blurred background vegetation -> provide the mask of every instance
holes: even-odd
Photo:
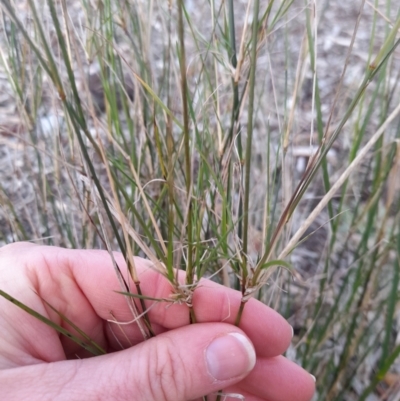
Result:
[[[122,251],[128,260],[134,254],[161,261],[172,284],[172,267],[187,270],[187,284],[196,283],[196,277],[208,277],[242,291],[245,298],[253,295],[283,314],[295,328],[295,338],[286,355],[318,377],[315,400],[400,400],[400,321],[399,284],[400,262],[400,57],[399,42],[400,10],[397,1],[271,0],[150,1],[146,0],[0,0],[0,245],[24,239],[44,244],[78,248],[104,248]]]

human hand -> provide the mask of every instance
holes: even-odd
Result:
[[[193,303],[198,323],[190,326],[187,305],[158,303],[149,310],[148,315],[157,336],[144,342],[136,323],[120,326],[107,321],[113,314],[119,323],[129,321],[132,317],[125,298],[116,292],[120,289],[108,252],[93,250],[73,250],[22,243],[17,243],[0,248],[0,288],[26,305],[67,329],[72,330],[43,300],[48,302],[106,350],[108,354],[91,358],[76,344],[0,296],[0,387],[3,399],[9,401],[25,400],[34,401],[90,400],[171,401],[201,400],[203,395],[215,393],[222,388],[225,393],[240,393],[249,401],[308,401],[314,392],[314,381],[308,373],[282,356],[291,341],[292,329],[280,315],[253,298],[246,304],[239,328],[233,325],[242,294],[204,279],[194,292]],[[171,292],[170,284],[158,273],[151,269],[151,262],[135,257],[143,294],[156,298],[167,298]],[[123,271],[125,264],[120,254],[114,254]],[[226,396],[225,401],[238,399]]]

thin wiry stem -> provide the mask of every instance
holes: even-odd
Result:
[[[243,221],[243,245],[242,258],[243,262],[242,267],[242,287],[245,286],[248,272],[247,266],[248,256],[247,258],[248,246],[249,220],[250,180],[251,174],[252,143],[253,135],[254,104],[256,80],[257,47],[258,39],[258,26],[259,4],[259,0],[254,0],[253,19],[251,58],[250,80],[249,87],[249,104],[248,111],[247,134],[245,165],[245,181],[244,198]],[[245,292],[243,288],[241,292]]]
[[[179,0],[178,5],[178,33],[180,45],[180,67],[181,89],[183,116],[183,130],[184,142],[185,164],[185,177],[187,197],[187,257],[186,280],[186,285],[192,285],[194,280],[193,257],[193,236],[192,228],[193,221],[192,190],[191,167],[190,138],[189,125],[188,97],[188,93],[186,63],[185,40],[183,14],[184,2],[183,0]],[[191,322],[195,322],[195,316],[192,306],[190,309]]]

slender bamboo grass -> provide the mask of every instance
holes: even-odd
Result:
[[[125,297],[146,339],[154,334],[145,308],[151,302],[186,303],[190,322],[196,321],[192,295],[202,276],[242,291],[242,302],[235,322],[238,326],[247,301],[252,296],[278,309],[295,327],[295,338],[288,354],[317,377],[317,400],[367,399],[396,367],[399,348],[394,342],[399,274],[399,199],[398,176],[400,127],[398,123],[399,79],[396,41],[400,20],[392,1],[356,4],[282,1],[226,2],[196,2],[196,13],[189,2],[94,2],[77,1],[78,14],[65,2],[27,0],[29,20],[8,0],[1,1],[0,71],[7,79],[22,129],[6,131],[0,150],[6,144],[8,155],[0,161],[2,180],[0,191],[0,242],[36,239],[43,243],[78,248],[102,248],[122,251],[133,279],[133,292],[114,259],[113,264],[121,285],[120,292]],[[146,257],[171,284],[171,295],[164,299],[150,298],[141,291],[132,260],[133,255]],[[94,70],[99,76],[100,100],[93,95],[89,78]],[[355,27],[346,45],[342,28],[337,34],[330,26],[334,23],[340,28]],[[76,340],[92,350],[93,345],[76,326]],[[308,157],[295,155],[306,142]],[[346,16],[334,22],[330,17],[338,10]],[[17,179],[23,183],[25,193],[16,194]],[[179,269],[187,270],[184,284],[178,280]],[[216,396],[219,401],[224,395],[222,389]],[[11,182],[6,172],[13,171]],[[101,111],[96,100],[105,105]],[[53,324],[38,316],[44,324]]]

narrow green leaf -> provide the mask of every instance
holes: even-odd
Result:
[[[52,321],[24,304],[0,289],[0,295],[18,307],[25,311],[29,314],[47,325],[55,330],[73,341],[83,348],[95,355],[99,355],[104,353],[100,346],[94,346],[87,343],[70,332]],[[89,341],[93,344],[93,340]]]
[[[286,261],[277,259],[278,260],[272,260],[268,262],[263,264],[260,268],[261,269],[267,269],[273,266],[282,266],[288,269],[288,270],[292,270],[292,266],[287,262]]]

